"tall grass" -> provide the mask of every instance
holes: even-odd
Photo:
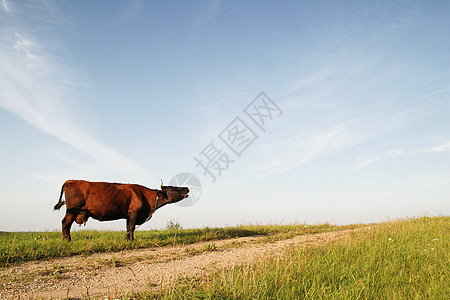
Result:
[[[281,226],[277,225],[256,226],[252,225],[222,228],[180,229],[141,231],[135,231],[135,241],[131,242],[125,240],[125,232],[103,231],[80,231],[72,233],[72,243],[62,241],[60,232],[0,232],[0,266],[7,266],[12,263],[77,255],[87,255],[102,252],[119,251],[128,249],[151,248],[160,247],[168,245],[178,245],[248,236],[264,235],[269,236],[278,235],[291,235],[323,232],[337,230],[348,227],[332,226],[328,224],[313,226],[307,226],[302,224]]]
[[[280,257],[268,260],[263,260],[258,264],[232,268],[219,271],[215,274],[198,279],[181,281],[156,294],[149,293],[135,294],[132,298],[144,299],[155,297],[159,299],[370,299],[450,299],[450,247],[450,217],[423,217],[421,218],[390,222],[371,226],[359,231],[354,232],[329,244],[315,247],[291,248]]]

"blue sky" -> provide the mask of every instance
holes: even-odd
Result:
[[[389,218],[414,216],[422,214],[448,214],[450,210],[450,43],[449,1],[339,1],[94,1],[19,1],[1,0],[0,9],[0,230],[59,230],[64,211],[53,212],[52,207],[57,202],[61,185],[68,179],[140,183],[153,189],[182,172],[194,173],[202,183],[202,196],[194,205],[187,207],[173,205],[162,208],[140,230],[164,227],[171,218],[187,227],[220,226],[250,223],[330,222],[339,224],[380,221]],[[219,136],[237,116],[258,136],[239,156],[232,152]],[[283,112],[272,117],[263,131],[243,111],[263,91]],[[232,161],[214,182],[195,162],[211,142]],[[90,219],[86,228],[124,230],[125,220],[103,223]]]

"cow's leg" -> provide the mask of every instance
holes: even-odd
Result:
[[[134,240],[134,233],[136,221],[137,215],[137,213],[129,213],[127,220],[127,230],[126,239],[130,241]]]
[[[66,214],[62,221],[62,232],[63,240],[71,241],[70,231],[72,224],[74,221],[77,215],[71,212],[66,212]]]

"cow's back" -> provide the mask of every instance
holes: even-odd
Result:
[[[88,211],[90,216],[96,219],[103,220],[108,220],[112,219],[123,218],[127,216],[128,210],[133,193],[133,189],[127,184],[100,182],[92,182],[81,180],[69,180],[65,182],[66,203],[67,209],[75,209],[83,211]]]

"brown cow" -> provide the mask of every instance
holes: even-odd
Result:
[[[126,240],[134,240],[134,235],[135,225],[140,225],[149,220],[155,211],[157,209],[167,204],[180,201],[188,196],[189,190],[187,187],[163,186],[161,181],[161,190],[150,189],[140,185],[134,184],[109,183],[105,182],[92,182],[80,180],[68,180],[62,185],[59,201],[54,207],[54,210],[58,210],[66,203],[66,214],[62,221],[62,231],[63,239],[71,241],[70,230],[71,226],[74,221],[79,224],[85,224],[89,217],[102,221],[125,219],[127,220],[127,231]],[[62,196],[65,192],[65,201],[62,201]]]

